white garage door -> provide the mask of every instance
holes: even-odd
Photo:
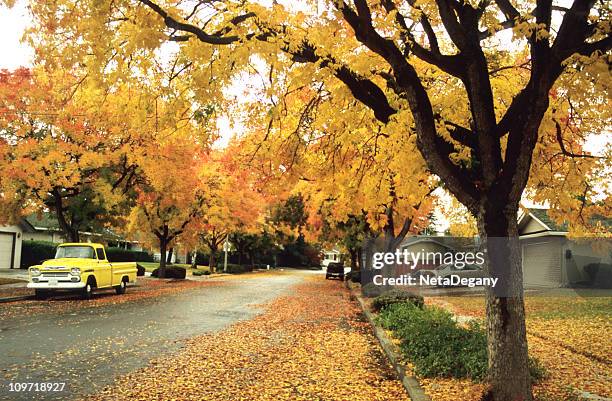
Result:
[[[7,268],[11,268],[12,255],[13,251],[13,244],[14,238],[13,234],[0,232],[0,269]]]
[[[561,254],[557,244],[552,242],[539,242],[541,243],[527,244],[523,245],[523,273],[525,286],[538,287],[557,287],[562,284],[561,269]]]

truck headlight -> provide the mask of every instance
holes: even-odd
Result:
[[[39,268],[31,268],[30,271],[31,275],[34,276],[38,276],[42,273],[41,272]]]
[[[77,276],[81,274],[81,272],[79,268],[72,268],[70,272],[73,275]]]

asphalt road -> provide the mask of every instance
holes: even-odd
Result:
[[[257,274],[228,280],[224,285],[198,288],[172,295],[112,305],[63,311],[56,314],[37,314],[6,319],[0,322],[0,400],[48,400],[81,398],[111,383],[115,377],[143,366],[156,356],[176,351],[182,347],[185,339],[220,330],[238,321],[251,318],[262,311],[258,306],[290,291],[290,286],[301,281],[309,272],[290,271],[276,275],[257,277]],[[10,383],[38,383],[43,382],[66,383],[62,392],[11,392]]]

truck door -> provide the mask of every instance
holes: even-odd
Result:
[[[104,249],[100,247],[101,248],[96,248],[97,260],[98,258],[96,269],[95,267],[96,272],[97,280],[98,287],[106,287],[111,286],[112,277],[111,266],[109,262],[107,261]]]

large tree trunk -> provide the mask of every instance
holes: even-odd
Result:
[[[170,247],[167,257],[167,259],[166,264],[168,265],[172,264],[172,260],[174,249],[173,247]]]
[[[51,192],[53,199],[52,205],[59,225],[66,238],[70,242],[76,243],[80,242],[80,234],[78,228],[74,228],[70,222],[66,219],[62,196],[58,188],[54,188],[52,192]]]
[[[498,401],[528,401],[533,400],[528,365],[528,353],[525,322],[525,313],[522,282],[522,263],[518,238],[517,217],[517,207],[508,207],[504,209],[502,205],[483,202],[478,217],[478,227],[483,249],[486,253],[486,265],[490,275],[499,279],[495,289],[488,288],[486,300],[489,376],[491,389],[487,399]]]
[[[357,249],[353,248],[350,248],[349,251],[350,256],[351,260],[351,270],[355,271],[356,269],[357,271]]]
[[[216,250],[211,249],[210,251],[209,260],[209,267],[211,271],[216,271]]]
[[[159,273],[158,278],[165,278],[165,273],[167,256],[168,236],[168,229],[167,225],[164,225],[162,231],[162,235],[158,237],[160,242],[160,260]]]

